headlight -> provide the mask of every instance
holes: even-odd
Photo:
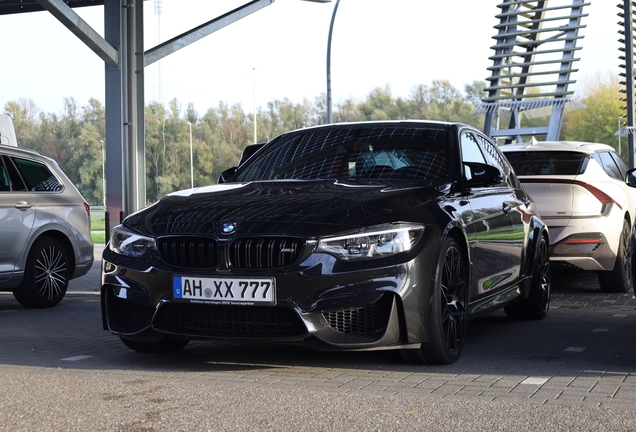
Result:
[[[372,230],[344,236],[320,239],[317,249],[320,252],[328,253],[341,259],[348,260],[369,259],[389,256],[410,250],[415,243],[419,240],[424,230],[424,226],[415,225],[411,226],[403,226],[381,230]]]
[[[113,228],[113,234],[110,240],[109,246],[110,250],[118,254],[131,257],[138,257],[144,254],[146,251],[155,249],[155,240],[151,238],[140,235],[120,225]]]

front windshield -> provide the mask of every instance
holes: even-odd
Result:
[[[442,128],[420,128],[400,126],[367,126],[353,125],[342,127],[310,129],[283,135],[257,155],[255,159],[238,172],[232,180],[241,182],[271,180],[305,180],[326,179],[395,180],[418,179],[434,182],[447,180],[450,172],[450,164],[448,156],[448,132]]]

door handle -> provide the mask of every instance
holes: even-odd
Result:
[[[504,202],[502,208],[504,214],[509,214],[512,208],[509,202]]]
[[[29,203],[25,201],[20,201],[15,204],[15,208],[21,210],[26,210],[32,207],[34,205],[31,203]]]

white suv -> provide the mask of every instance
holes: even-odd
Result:
[[[631,231],[636,213],[636,190],[626,183],[628,167],[611,146],[605,144],[561,141],[557,142],[533,142],[528,144],[508,145],[500,147],[512,165],[524,188],[536,203],[542,220],[548,225],[550,232],[550,258],[553,263],[565,263],[585,270],[598,272],[601,289],[607,292],[626,292],[633,287]]]
[[[65,295],[69,280],[87,274],[93,263],[93,246],[90,227],[90,208],[79,192],[54,160],[33,151],[0,144],[0,291],[11,291],[16,299],[25,307],[36,308],[52,307],[59,303]]]

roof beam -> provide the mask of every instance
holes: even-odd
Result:
[[[47,10],[83,42],[103,60],[108,64],[117,65],[119,61],[119,52],[107,42],[70,7],[61,0],[36,0],[40,5]]]
[[[144,67],[149,65],[176,51],[237,21],[273,3],[275,0],[254,0],[229,12],[177,36],[144,52]]]

